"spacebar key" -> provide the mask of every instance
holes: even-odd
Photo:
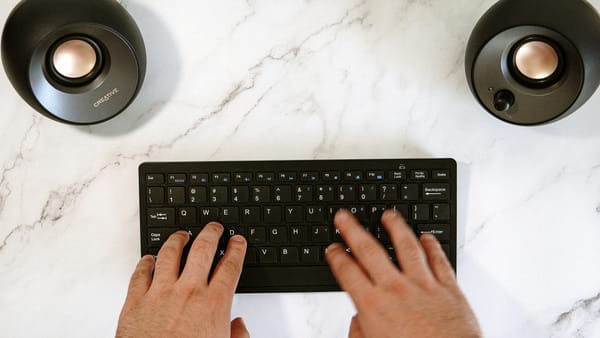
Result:
[[[259,292],[282,291],[319,291],[320,289],[327,290],[339,290],[337,283],[328,266],[313,266],[291,267],[244,267],[240,280],[238,290],[240,292]]]

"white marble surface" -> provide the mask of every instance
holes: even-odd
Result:
[[[146,36],[149,67],[144,88],[133,106],[113,121],[95,127],[69,127],[43,118],[27,106],[13,90],[3,72],[0,79],[0,337],[107,337],[113,335],[130,274],[139,256],[137,167],[142,161],[418,157],[454,157],[459,163],[459,234],[458,277],[488,337],[600,337],[600,94],[596,94],[582,109],[563,121],[538,128],[522,128],[503,124],[483,111],[469,93],[464,77],[463,57],[467,36],[480,15],[492,4],[492,0],[383,0],[277,1],[249,0],[193,1],[123,0]],[[346,337],[353,308],[345,293],[325,294],[236,295],[233,313],[244,316],[254,337]],[[2,24],[17,0],[3,0],[0,4],[0,19]]]

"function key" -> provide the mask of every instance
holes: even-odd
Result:
[[[412,170],[410,173],[410,175],[411,179],[416,180],[425,180],[429,178],[429,174],[427,170]]]
[[[264,173],[266,172],[261,172],[263,173],[257,173],[256,176],[256,180],[259,182],[273,182],[275,177],[274,173],[270,172]]]
[[[230,183],[231,181],[231,177],[229,173],[213,173],[212,176],[212,182],[215,183]]]
[[[164,184],[164,176],[161,174],[146,174],[146,184],[151,185],[155,185]]]
[[[284,182],[294,182],[297,180],[297,176],[296,172],[280,172],[278,176],[279,177],[279,181]]]
[[[384,179],[384,175],[383,171],[368,171],[367,174],[367,179],[370,180],[382,181]]]
[[[432,178],[435,179],[449,179],[450,175],[448,170],[434,170],[432,173]]]
[[[186,182],[186,175],[184,174],[168,174],[168,183],[171,184],[185,184]]]
[[[206,173],[193,173],[189,175],[191,185],[192,184],[204,184],[208,183],[208,174]]]
[[[391,180],[405,180],[406,178],[406,171],[402,170],[394,170],[388,172],[388,178]]]
[[[323,171],[322,176],[323,181],[339,181],[340,179],[340,173],[338,172],[324,172]]]
[[[234,176],[234,181],[237,183],[250,183],[252,180],[252,173],[244,172],[246,173],[235,173]]]
[[[318,172],[302,172],[300,175],[300,180],[303,182],[314,182],[318,181],[319,177],[319,176]]]
[[[363,175],[361,171],[346,171],[344,174],[344,180],[349,181],[360,181],[363,179]]]

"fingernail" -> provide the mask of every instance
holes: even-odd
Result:
[[[246,241],[244,237],[240,235],[235,235],[231,237],[230,240],[236,242],[241,243],[245,243]]]
[[[190,235],[188,231],[182,230],[180,230],[175,233],[176,234],[186,235],[188,238],[188,240]]]
[[[216,226],[222,230],[224,230],[224,229],[223,225],[217,222],[210,222],[209,224],[213,226]]]
[[[382,219],[388,220],[394,218],[398,216],[398,212],[394,209],[388,209],[386,210],[385,210],[382,216]]]
[[[349,211],[345,209],[342,209],[338,210],[335,216],[335,218],[339,221],[343,221],[347,219],[348,219],[349,215],[350,215]]]
[[[327,248],[326,251],[327,254],[330,251],[335,249],[338,248],[342,247],[341,243],[336,243],[338,242],[330,244]]]

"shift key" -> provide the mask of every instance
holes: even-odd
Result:
[[[149,226],[175,225],[175,212],[173,208],[147,208],[147,222]]]

